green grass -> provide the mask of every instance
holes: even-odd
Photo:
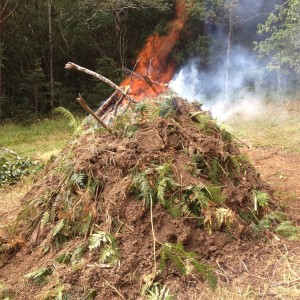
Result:
[[[300,153],[300,101],[288,102],[270,103],[266,105],[266,111],[261,115],[253,119],[242,119],[237,116],[228,121],[227,124],[229,126],[228,130],[240,139],[250,145],[256,147],[278,147],[285,150],[294,151]]]
[[[8,124],[0,125],[0,147],[5,147],[13,150],[23,157],[31,157],[35,158],[46,159],[61,149],[69,140],[72,134],[72,130],[68,126],[68,121],[62,118],[53,118],[49,119],[45,119],[28,126],[10,123]]]

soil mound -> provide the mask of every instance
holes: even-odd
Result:
[[[266,193],[267,187],[247,158],[241,155],[232,135],[217,125],[206,112],[202,111],[199,104],[190,104],[179,98],[162,96],[155,100],[140,103],[115,119],[111,134],[87,119],[82,127],[83,133],[78,137],[73,139],[57,158],[46,166],[25,198],[15,231],[3,233],[0,241],[3,253],[2,266],[8,293],[13,293],[15,299],[32,299],[32,294],[36,295],[36,299],[54,299],[60,295],[64,299],[140,299],[155,294],[166,298],[171,292],[179,295],[188,278],[192,276],[198,281],[206,281],[213,289],[216,284],[216,276],[210,266],[222,252],[223,246],[255,235],[252,229],[253,220],[259,220],[270,206],[270,196]],[[20,265],[11,277],[12,263]],[[180,299],[185,299],[182,293]]]

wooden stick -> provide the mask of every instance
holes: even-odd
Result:
[[[106,129],[107,131],[111,132],[111,129],[107,127],[107,126],[94,112],[86,103],[80,94],[79,95],[78,99],[77,97],[77,102],[91,115],[98,121],[100,125]]]
[[[118,295],[122,300],[126,300],[126,299],[117,288],[106,280],[104,279],[107,285],[113,289]]]
[[[119,99],[115,96],[117,96],[117,91],[116,91],[101,105],[95,113],[96,115],[100,117],[106,113],[106,111]]]
[[[116,102],[114,110],[113,115],[116,116],[118,109],[124,98],[124,96],[121,96],[117,102]]]
[[[103,76],[97,73],[86,68],[80,66],[71,62],[69,62],[65,65],[65,69],[75,69],[79,71],[83,72],[96,78],[101,81],[102,81],[109,85],[119,93],[128,98],[130,102],[131,102],[135,101],[124,91],[118,86],[110,80]]]
[[[136,78],[140,80],[144,80],[153,90],[155,93],[159,93],[155,87],[154,84],[160,84],[156,82],[154,82],[146,75],[141,75],[125,67],[122,68],[122,69],[124,73],[128,75]]]
[[[125,67],[122,67],[123,72],[128,75],[131,76],[132,76],[138,79],[143,80],[143,76],[142,76],[139,74]]]

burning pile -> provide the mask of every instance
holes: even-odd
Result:
[[[39,298],[51,299],[59,292],[72,298],[99,299],[137,299],[141,293],[146,296],[156,292],[167,294],[166,284],[174,292],[183,297],[184,277],[195,276],[208,282],[213,289],[216,284],[216,276],[207,262],[213,265],[216,258],[222,256],[222,249],[228,244],[253,234],[249,226],[261,218],[267,207],[268,198],[264,186],[254,168],[240,152],[229,133],[222,129],[196,104],[190,104],[171,95],[162,95],[154,100],[142,102],[116,118],[109,132],[91,121],[86,120],[79,138],[73,139],[57,158],[43,170],[30,192],[25,197],[17,231],[12,237],[2,240],[2,252],[9,254],[21,248],[17,256],[12,255],[9,261],[2,261],[2,275],[7,285],[14,286],[14,299],[24,299],[24,295],[35,294]],[[256,205],[254,210],[254,198],[256,194]],[[19,280],[25,275],[27,279]]]
[[[80,135],[74,138],[55,160],[47,165],[24,200],[22,213],[18,216],[17,232],[8,231],[5,236],[0,237],[1,251],[8,260],[3,260],[1,265],[3,279],[14,299],[24,299],[24,295],[36,295],[37,299],[53,299],[70,297],[74,299],[134,299],[155,296],[159,299],[166,299],[170,293],[176,293],[179,299],[185,299],[185,278],[192,276],[199,281],[206,281],[212,288],[216,288],[217,278],[213,270],[214,261],[221,258],[224,246],[254,234],[250,227],[256,223],[268,209],[269,199],[266,188],[253,167],[240,152],[231,135],[215,123],[199,104],[190,104],[166,91],[166,85],[174,74],[174,64],[167,59],[185,22],[183,1],[177,1],[177,13],[168,36],[162,37],[155,35],[149,38],[134,71],[126,71],[131,75],[118,87],[102,76],[71,63],[67,64],[68,68],[76,68],[107,82],[117,90],[115,94],[94,114],[80,96],[79,101],[95,118],[102,126],[87,117],[81,128]],[[114,111],[114,121],[110,126],[104,124],[100,117]],[[124,98],[128,98],[129,103],[121,113],[116,113]],[[157,98],[136,103],[147,96]]]

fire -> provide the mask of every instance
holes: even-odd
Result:
[[[148,38],[143,48],[139,53],[136,67],[134,71],[141,76],[131,76],[126,78],[119,86],[130,86],[129,93],[137,100],[141,100],[146,97],[151,97],[156,96],[167,89],[166,85],[169,83],[173,76],[175,71],[175,62],[170,60],[169,56],[178,38],[187,18],[186,9],[186,5],[184,0],[176,0],[176,14],[173,20],[169,23],[167,27],[170,28],[168,34],[164,36],[159,36],[157,32]]]

